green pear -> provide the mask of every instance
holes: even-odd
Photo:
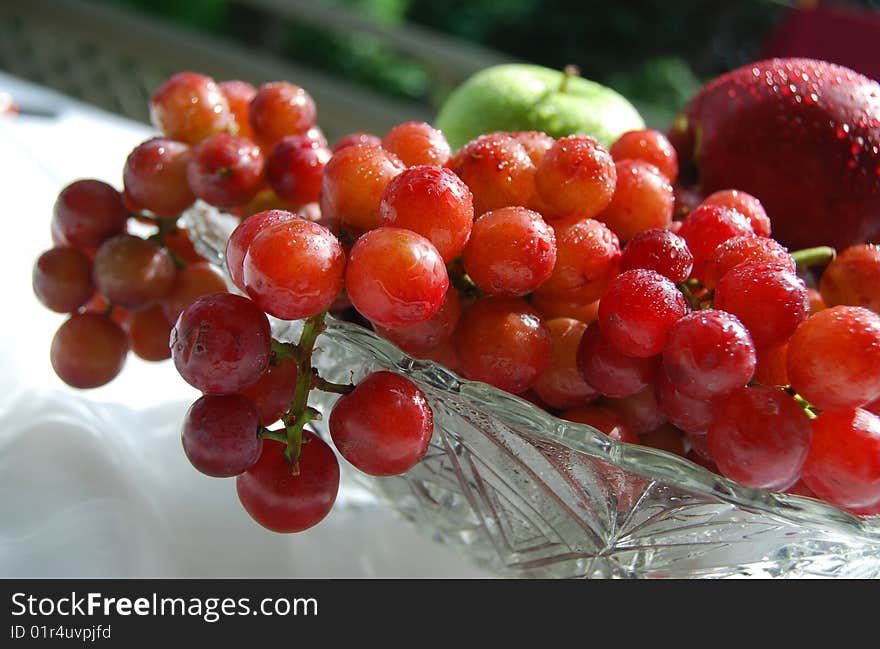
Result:
[[[644,120],[628,100],[612,89],[576,75],[572,70],[560,71],[532,64],[502,64],[481,70],[467,79],[450,94],[439,110],[433,125],[443,131],[453,151],[481,134],[497,131],[540,130],[556,138],[574,134],[588,134],[608,148],[624,131],[645,128]]]

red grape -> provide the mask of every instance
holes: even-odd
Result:
[[[869,508],[880,503],[880,417],[862,409],[848,409],[834,412],[824,412],[812,421],[812,441],[802,475],[804,483],[820,498],[839,506],[851,509]]]
[[[226,97],[214,80],[208,76],[192,72],[180,72],[167,79],[154,93],[149,101],[151,123],[168,138],[190,144],[194,144],[211,135],[231,130],[234,126],[234,117],[231,111]]]
[[[639,436],[626,428],[623,424],[619,415],[613,410],[604,406],[592,404],[568,409],[559,414],[560,418],[571,422],[584,424],[596,429],[615,440],[622,442],[636,444],[640,443]]]
[[[665,371],[661,369],[656,385],[656,393],[659,406],[667,419],[678,428],[691,435],[700,433],[705,434],[712,420],[714,411],[711,400],[694,398],[677,389],[667,376]]]
[[[449,161],[451,154],[450,147],[443,133],[426,122],[410,121],[393,126],[381,140],[381,144],[384,148],[398,156],[407,166],[426,165],[443,166]]]
[[[623,397],[632,395],[651,385],[656,377],[659,361],[658,357],[636,358],[622,354],[608,342],[602,334],[598,323],[593,323],[587,328],[580,341],[576,353],[577,366],[585,381],[601,394],[612,397]]]
[[[251,102],[249,109],[249,121],[255,140],[268,151],[281,139],[286,136],[303,134],[315,125],[317,112],[313,98],[306,90],[294,84],[284,81],[276,81],[262,84]]]
[[[231,293],[215,293],[198,298],[182,312],[171,332],[170,345],[175,366],[184,380],[206,394],[229,394],[238,392],[258,380],[268,366],[271,350],[271,332],[267,316],[251,300]]]
[[[310,317],[328,309],[342,290],[345,267],[345,253],[339,240],[326,228],[316,223],[302,219],[290,219],[264,228],[250,243],[243,265],[243,280],[248,295],[267,313],[281,319],[292,320]]]
[[[614,161],[608,151],[592,138],[586,135],[573,135],[558,139],[543,157],[535,172],[535,184],[539,198],[560,216],[576,215],[581,218],[592,218],[604,210],[612,200],[617,179]]]
[[[795,261],[791,256],[786,248],[771,238],[746,235],[731,238],[719,245],[709,257],[705,263],[703,282],[707,288],[714,289],[721,278],[730,270],[741,263],[754,262],[762,262],[778,265],[793,273],[797,270]]]
[[[151,306],[167,295],[173,287],[177,271],[173,261],[168,251],[147,240],[132,235],[122,234],[107,240],[99,247],[94,261],[93,276],[97,289],[110,303],[134,310]]]
[[[678,161],[677,152],[664,134],[654,129],[642,129],[625,132],[610,147],[609,152],[614,160],[635,159],[642,160],[656,167],[667,179],[671,184],[676,181],[678,174]]]
[[[461,311],[460,300],[457,290],[447,290],[443,304],[435,314],[426,320],[406,327],[390,329],[374,325],[376,332],[410,354],[421,358],[426,353],[451,340],[459,320]]]
[[[611,282],[600,301],[598,319],[603,336],[621,353],[630,356],[644,358],[657,355],[663,350],[668,332],[677,320],[686,314],[688,309],[684,296],[679,292],[675,284],[655,271],[642,269],[633,269],[620,274]]]
[[[256,408],[246,397],[236,394],[224,395],[204,395],[191,405],[184,418],[182,434],[182,444],[187,457],[195,468],[204,474],[213,477],[231,477],[239,475],[254,465],[260,456],[262,441],[258,435],[260,424]]]
[[[338,140],[332,150],[332,154],[348,146],[359,145],[366,145],[381,146],[382,142],[381,138],[373,134],[364,132],[357,132],[346,135]]]
[[[52,221],[52,229],[61,239],[63,243],[85,250],[94,249],[108,238],[125,232],[128,216],[128,211],[121,195],[115,188],[101,181],[92,179],[76,180],[64,188],[59,194],[55,203]]]
[[[536,290],[536,296],[586,305],[598,299],[618,273],[621,254],[617,236],[601,222],[587,218],[552,222],[556,240],[556,262],[550,277]]]
[[[226,80],[218,83],[218,87],[226,99],[234,119],[236,129],[234,134],[251,139],[253,139],[253,133],[249,123],[249,106],[258,90],[250,83],[239,80]]]
[[[576,353],[586,327],[585,323],[569,318],[556,318],[545,321],[546,326],[550,333],[551,343],[551,350],[549,363],[531,389],[542,401],[551,407],[561,409],[574,407],[591,401],[599,396],[598,391],[585,381],[578,369]]]
[[[245,291],[243,267],[246,254],[255,237],[264,230],[276,224],[281,223],[297,218],[297,215],[289,211],[276,209],[272,209],[255,213],[245,219],[234,229],[227,242],[225,253],[225,261],[231,280],[240,290]]]
[[[623,249],[620,260],[620,272],[637,268],[653,270],[675,282],[683,281],[690,276],[693,266],[693,256],[689,250],[684,239],[665,228],[652,228],[638,233],[629,240]]]
[[[267,178],[270,185],[279,197],[295,205],[301,205],[318,201],[320,196],[322,177],[324,169],[331,156],[329,149],[302,136],[292,135],[283,138],[274,146],[267,160]]]
[[[324,168],[320,198],[320,205],[323,218],[359,233],[375,228],[380,224],[379,209],[381,198],[391,180],[406,168],[403,162],[380,146],[370,145],[346,146],[334,153]]]
[[[41,303],[52,311],[63,313],[71,313],[88,303],[96,291],[92,277],[92,262],[82,251],[71,247],[56,247],[43,252],[38,258],[32,271],[32,286],[35,294]]]
[[[243,137],[222,133],[207,137],[192,149],[187,168],[187,180],[195,196],[214,206],[224,209],[231,209],[249,202],[262,187],[264,180],[264,159],[260,148],[250,140]]]
[[[449,284],[446,268],[440,255],[428,239],[412,231],[394,227],[380,227],[361,236],[351,250],[345,274],[345,285],[349,298],[354,306],[364,317],[380,326],[391,329],[415,325],[433,316],[443,304]]]
[[[712,254],[719,245],[734,237],[750,235],[754,235],[754,230],[746,217],[737,211],[725,207],[712,205],[700,205],[686,216],[677,234],[685,239],[694,258],[693,276],[702,281],[705,275],[705,265]]]
[[[101,314],[86,312],[70,316],[57,331],[52,340],[50,350],[51,363],[55,372],[64,382],[73,387],[81,389],[95,388],[107,384],[120,373],[125,363],[129,349],[128,338],[121,326],[109,318]]]
[[[715,192],[703,200],[703,204],[720,206],[733,209],[744,215],[749,221],[756,235],[763,237],[769,237],[771,233],[771,222],[761,202],[755,197],[743,191],[729,189]]]
[[[708,431],[709,450],[722,474],[747,486],[775,490],[784,490],[790,487],[799,479],[812,437],[810,422],[801,406],[782,390],[767,386],[756,385],[741,388],[715,401],[716,412]]]
[[[720,279],[715,290],[714,301],[715,308],[734,314],[748,330],[757,348],[780,344],[786,341],[809,315],[809,302],[806,286],[798,276],[787,268],[774,263],[756,262],[747,262],[735,266]]]
[[[380,225],[406,228],[424,236],[435,246],[445,262],[450,262],[460,255],[471,234],[474,216],[473,197],[466,184],[450,170],[436,166],[421,165],[408,168],[390,181],[382,196],[379,208]]]
[[[126,196],[139,209],[146,209],[161,218],[176,218],[194,202],[195,198],[187,178],[187,168],[191,155],[191,150],[186,144],[165,138],[153,138],[137,146],[127,157],[123,171],[123,180]]]
[[[125,323],[125,327],[128,332],[132,352],[140,358],[147,361],[156,362],[166,360],[171,357],[171,351],[169,345],[169,339],[172,327],[172,323],[167,319],[161,307],[157,305],[150,308],[132,312]]]
[[[264,440],[262,451],[257,463],[236,478],[236,488],[240,501],[247,512],[257,523],[274,532],[289,533],[304,531],[324,519],[335,503],[339,486],[339,465],[333,450],[319,437],[308,431],[303,431],[301,453],[296,471],[284,455],[284,445],[273,440]]]
[[[210,264],[206,262],[196,262],[187,265],[178,271],[172,288],[159,302],[160,306],[165,317],[170,323],[174,323],[184,308],[200,296],[227,290],[226,282],[221,274]]]
[[[551,350],[551,334],[538,313],[521,298],[490,297],[479,300],[467,306],[463,311],[455,336],[455,343],[463,374],[469,379],[483,381],[508,392],[519,394],[533,386],[550,362]]]
[[[389,476],[403,474],[417,464],[426,453],[433,433],[433,413],[424,395],[412,381],[392,372],[380,371],[371,374],[360,382],[353,391],[340,397],[333,407],[329,419],[329,431],[334,444],[344,458],[362,472],[375,476]]]
[[[523,145],[517,140],[505,133],[493,133],[480,136],[464,145],[450,160],[447,166],[453,170],[467,185],[473,194],[475,216],[479,216],[485,212],[504,207],[529,204],[535,191],[534,181],[535,167]]]
[[[880,314],[880,246],[873,244],[862,244],[848,247],[831,260],[823,272],[819,284],[819,290],[824,301],[828,306],[845,305],[866,307]]]
[[[697,399],[709,399],[732,391],[745,385],[753,377],[757,359],[755,347],[747,330],[734,315],[720,310],[709,309],[690,313],[681,318],[669,329],[663,353],[663,365],[666,374],[677,390]]]
[[[671,223],[673,215],[674,197],[672,187],[667,178],[654,166],[641,160],[626,159],[616,162],[616,183],[612,200],[595,218],[604,223],[624,242],[629,240],[641,232],[655,228],[664,228]]]
[[[296,386],[298,374],[297,362],[293,357],[278,359],[273,359],[265,371],[256,382],[241,390],[241,394],[249,398],[256,408],[262,424],[268,426],[279,420],[282,416],[291,406]]]
[[[880,315],[863,307],[837,306],[820,311],[801,324],[790,338],[787,354],[787,370],[791,385],[809,403],[822,410],[841,410],[854,408],[867,404],[880,396]]]
[[[532,292],[549,279],[555,267],[557,256],[555,232],[538,213],[524,207],[514,206],[486,212],[476,220],[464,251],[464,268],[475,285],[483,292],[494,295],[522,296]]]

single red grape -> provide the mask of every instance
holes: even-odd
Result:
[[[426,353],[451,340],[459,320],[461,311],[460,299],[457,290],[447,290],[443,304],[435,314],[426,320],[409,326],[391,329],[374,325],[376,332],[396,345],[406,352],[420,358]]]
[[[562,409],[574,407],[593,401],[600,395],[595,387],[586,382],[578,369],[577,358],[578,346],[587,327],[583,322],[569,318],[556,318],[545,321],[551,337],[551,350],[549,363],[531,389],[544,403],[553,408]]]
[[[264,149],[269,150],[281,139],[286,136],[303,134],[316,124],[317,111],[314,100],[308,92],[299,86],[285,81],[276,81],[262,84],[250,104],[249,109],[249,121],[255,139]]]
[[[345,274],[345,286],[351,303],[364,317],[380,326],[391,329],[414,325],[433,316],[443,304],[449,284],[446,268],[438,251],[428,239],[412,231],[394,227],[380,227],[361,236],[352,248]]]
[[[559,216],[577,216],[581,218],[593,218],[608,206],[614,194],[617,177],[614,161],[608,151],[588,135],[573,135],[558,139],[542,158],[535,171],[535,185],[539,198]]]
[[[673,424],[688,434],[705,434],[712,420],[714,411],[712,401],[708,399],[699,399],[692,397],[677,389],[667,376],[665,370],[658,371],[658,377],[656,385],[656,393],[659,405],[666,418]]]
[[[320,198],[321,213],[324,219],[339,224],[357,233],[364,232],[377,227],[380,223],[379,208],[382,197],[390,181],[406,168],[403,162],[381,146],[369,145],[355,145],[342,148],[333,154],[324,168]]]
[[[264,312],[252,300],[230,293],[217,293],[199,297],[182,312],[170,334],[170,345],[175,365],[182,378],[205,394],[229,394],[238,392],[255,382],[268,367],[271,350],[271,334],[269,322]]]
[[[312,527],[325,518],[334,505],[338,493],[340,472],[336,456],[330,446],[319,437],[308,431],[303,431],[301,452],[296,471],[284,455],[284,445],[273,440],[264,440],[262,451],[257,463],[236,478],[237,494],[244,508],[257,523],[274,532],[285,533],[300,532]]]
[[[153,94],[149,103],[151,122],[165,137],[190,144],[195,144],[206,137],[217,133],[230,131],[234,126],[234,118],[227,99],[216,82],[206,75],[186,71],[175,74],[164,82]]]
[[[727,189],[715,192],[703,200],[703,204],[720,206],[734,209],[747,217],[756,235],[763,237],[769,237],[771,233],[771,222],[761,202],[755,197],[740,190]]]
[[[268,182],[279,197],[295,205],[301,205],[318,201],[320,196],[322,177],[324,169],[331,156],[331,152],[328,148],[299,135],[291,135],[283,138],[274,146],[268,158],[266,172]]]
[[[689,313],[675,322],[668,332],[662,355],[665,373],[677,390],[697,399],[710,399],[729,392],[746,385],[754,374],[757,358],[755,346],[748,332],[739,320],[732,314],[714,309],[709,309]]]
[[[613,397],[626,397],[641,391],[653,383],[656,376],[659,363],[659,357],[636,358],[622,354],[605,339],[598,324],[594,322],[584,332],[576,352],[577,367],[585,381],[603,395]]]
[[[796,263],[786,248],[771,238],[746,235],[731,238],[719,245],[709,257],[705,263],[703,282],[707,288],[714,289],[721,278],[730,270],[741,263],[754,262],[762,262],[778,265],[793,273],[797,270]]]
[[[684,238],[694,258],[693,276],[702,281],[705,275],[705,265],[712,254],[719,245],[734,237],[754,235],[754,230],[746,217],[735,210],[725,207],[714,205],[700,205],[686,216],[677,234]]]
[[[672,222],[674,201],[673,189],[667,178],[654,166],[641,160],[625,159],[616,162],[616,183],[612,200],[595,218],[604,223],[616,234],[621,241],[628,241],[641,232],[655,228],[664,228]]]
[[[98,248],[93,267],[93,275],[97,291],[111,303],[132,310],[146,308],[156,303],[170,292],[174,286],[177,270],[168,251],[149,241],[133,235],[123,234],[107,240]]]
[[[351,393],[341,396],[332,409],[329,420],[329,431],[334,444],[344,458],[362,472],[375,476],[399,475],[414,467],[426,454],[433,432],[433,413],[422,391],[409,379],[389,371],[379,371],[371,374],[360,382]]]
[[[206,138],[193,148],[187,166],[187,180],[195,196],[210,204],[222,209],[231,209],[245,204],[253,198],[263,185],[265,162],[260,148],[252,141],[244,137],[221,133]]]
[[[32,275],[32,286],[36,296],[42,304],[51,310],[60,313],[72,313],[89,302],[96,291],[92,277],[92,261],[82,251],[71,247],[56,247],[43,252],[34,264]]]
[[[586,305],[599,299],[618,272],[621,254],[618,237],[606,226],[595,219],[579,219],[551,222],[555,233],[556,245],[556,262],[550,277],[534,293],[542,298]]]
[[[552,345],[550,332],[537,311],[521,298],[489,296],[472,303],[464,309],[455,334],[455,343],[463,374],[470,379],[486,382],[500,389],[516,394],[521,393],[533,386],[550,362]]]
[[[333,147],[332,152],[334,153],[348,146],[359,145],[366,145],[381,146],[382,142],[381,138],[373,134],[364,132],[356,132],[347,135],[339,139]]]
[[[283,414],[289,410],[291,406],[296,386],[298,374],[297,361],[291,357],[274,359],[256,382],[241,390],[242,395],[248,397],[256,408],[262,424],[267,427],[279,420]]]
[[[123,171],[123,180],[126,197],[139,209],[146,209],[161,218],[176,218],[194,202],[195,198],[187,178],[187,168],[191,155],[191,149],[185,143],[165,138],[153,138],[137,146],[127,157]]]
[[[62,189],[55,202],[52,220],[52,229],[61,239],[63,243],[85,250],[92,250],[108,238],[125,232],[128,216],[128,211],[121,195],[115,188],[101,181],[92,179],[76,180]]]
[[[511,206],[484,213],[474,223],[470,238],[464,250],[464,268],[470,278],[479,289],[488,294],[497,295],[520,296],[533,292],[551,277],[557,260],[556,237],[552,227],[548,225],[538,213],[521,206]]]
[[[664,134],[654,129],[640,129],[625,132],[611,145],[609,152],[614,160],[635,159],[642,160],[656,167],[667,179],[671,184],[676,181],[678,174],[678,159],[677,152]]]
[[[839,506],[851,509],[869,508],[880,502],[880,418],[862,408],[820,413],[812,422],[812,441],[802,475],[804,483],[820,498]]]
[[[689,250],[684,239],[665,228],[653,228],[642,231],[629,239],[623,249],[620,260],[620,272],[637,268],[653,270],[675,282],[683,281],[690,276],[693,266],[693,256]]]
[[[200,296],[227,290],[226,282],[221,274],[210,263],[202,261],[188,264],[177,272],[172,289],[158,302],[165,317],[170,323],[174,323],[184,308]]]
[[[688,307],[684,297],[673,282],[655,271],[642,269],[633,269],[622,273],[613,279],[600,300],[598,318],[603,336],[621,353],[633,357],[645,358],[657,355],[663,350],[668,332],[675,322],[687,313]]]
[[[467,184],[473,194],[475,216],[486,212],[504,207],[529,204],[535,192],[535,167],[522,143],[505,133],[492,133],[480,136],[464,145],[450,160],[447,165]]]
[[[172,323],[166,317],[161,307],[157,305],[146,309],[132,312],[125,322],[125,327],[128,333],[132,352],[140,358],[147,361],[156,362],[166,360],[171,357],[171,351],[169,345],[169,339],[172,327]]]
[[[50,349],[50,360],[55,373],[68,385],[81,389],[95,388],[107,384],[120,373],[125,363],[129,349],[128,337],[120,325],[102,314],[86,312],[72,315],[62,324],[53,337]]]
[[[715,308],[734,314],[748,330],[757,348],[781,344],[786,341],[809,315],[809,301],[806,286],[800,278],[786,267],[774,263],[756,262],[746,262],[733,267],[720,279],[715,290],[714,301]]]
[[[866,307],[880,314],[880,246],[873,244],[860,244],[847,248],[838,254],[825,268],[820,279],[819,290],[824,301],[828,306],[845,305]]]
[[[443,133],[426,122],[414,121],[409,121],[395,125],[389,130],[381,140],[381,144],[384,148],[398,156],[407,166],[426,165],[443,166],[449,161],[451,154],[450,146]]]
[[[324,226],[302,219],[291,219],[264,228],[250,243],[243,265],[243,280],[248,295],[267,313],[281,319],[294,320],[310,317],[328,309],[342,290],[345,267],[345,253],[339,240]]]
[[[264,230],[276,224],[281,223],[297,218],[296,214],[287,210],[271,209],[255,213],[245,219],[234,229],[227,242],[225,253],[225,261],[231,280],[240,290],[245,291],[245,287],[243,270],[244,260],[248,250],[255,237]]]
[[[808,451],[812,434],[809,420],[803,409],[791,396],[779,389],[767,386],[756,385],[740,388],[714,401],[716,411],[708,430],[708,443],[711,454],[722,474],[747,486],[781,491],[790,487],[799,479]]]
[[[238,394],[224,395],[205,395],[194,402],[185,415],[182,431],[182,443],[186,456],[195,468],[204,474],[213,477],[231,477],[239,475],[254,465],[260,457],[263,440],[257,435],[261,427],[257,411],[248,398]]]
[[[249,106],[258,90],[250,83],[240,80],[226,80],[218,83],[218,87],[226,99],[235,122],[235,130],[229,129],[235,134],[246,138],[253,139],[253,133],[249,123]]]
[[[436,166],[421,165],[410,167],[391,180],[383,193],[379,208],[380,225],[406,228],[424,236],[435,246],[445,262],[450,262],[460,255],[471,234],[474,217],[473,197],[467,185],[449,169]]]
[[[790,338],[787,353],[787,372],[793,389],[811,404],[822,410],[846,410],[862,406],[880,397],[880,315],[863,307],[837,306],[821,311],[802,323]]]

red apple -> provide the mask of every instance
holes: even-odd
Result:
[[[701,89],[678,116],[669,135],[682,163],[683,173],[703,195],[732,187],[759,197],[772,221],[773,236],[792,249],[816,245],[846,246],[880,239],[880,84],[847,68],[822,61],[792,58],[767,60],[744,66],[715,79]]]

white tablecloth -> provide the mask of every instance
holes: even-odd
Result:
[[[154,131],[1,73],[0,92],[10,92],[19,105],[54,112],[55,116],[0,116],[0,208],[2,277],[6,283],[0,355],[0,577],[141,578],[149,577],[332,578],[484,577],[489,576],[448,549],[425,538],[362,491],[345,488],[334,511],[318,527],[297,535],[275,535],[254,524],[238,504],[233,481],[204,477],[190,466],[181,450],[178,428],[188,405],[199,395],[178,376],[170,362],[150,364],[131,356],[121,376],[107,386],[90,391],[69,389],[52,373],[48,352],[51,338],[65,317],[45,310],[32,295],[31,272],[35,258],[51,245],[49,226],[53,204],[61,187],[78,178],[95,177],[120,187],[122,166],[129,151]]]

